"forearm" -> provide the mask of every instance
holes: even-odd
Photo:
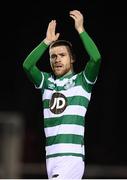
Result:
[[[100,67],[101,61],[101,56],[97,47],[91,38],[87,33],[85,30],[84,32],[80,33],[80,37],[87,52],[90,58],[86,65],[86,68],[85,66],[84,72],[86,77],[90,82],[94,83],[98,75]]]
[[[27,75],[30,80],[37,86],[39,86],[42,80],[42,75],[41,71],[37,68],[36,64],[47,48],[49,46],[45,44],[44,41],[42,42],[28,55],[23,63],[23,68]]]
[[[91,38],[86,31],[84,31],[79,34],[84,47],[85,47],[86,50],[89,56],[90,56],[90,60],[93,60],[95,62],[100,61],[101,57],[101,56],[97,47],[94,42]]]
[[[34,67],[45,51],[47,49],[48,45],[47,45],[43,42],[42,42],[28,55],[23,63],[23,66],[24,70],[29,71],[30,71],[32,67]]]

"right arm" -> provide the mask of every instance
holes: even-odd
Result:
[[[39,86],[42,80],[42,76],[41,72],[36,65],[36,64],[43,54],[47,48],[48,46],[43,42],[42,42],[28,55],[23,63],[23,68],[26,73],[28,77],[35,85]]]
[[[49,24],[47,30],[46,37],[32,52],[28,55],[23,63],[23,68],[26,73],[28,77],[35,85],[39,86],[42,80],[42,74],[41,72],[36,65],[39,60],[46,50],[50,44],[54,41],[58,39],[59,35],[59,33],[57,33],[55,34],[56,25],[56,21],[54,20],[52,20]]]

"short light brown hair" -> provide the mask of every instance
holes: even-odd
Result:
[[[69,53],[73,60],[74,62],[76,60],[75,53],[74,55],[73,48],[71,42],[70,42],[66,40],[57,40],[53,42],[52,42],[49,47],[49,49],[54,48],[52,47],[63,46],[67,47],[67,49]]]

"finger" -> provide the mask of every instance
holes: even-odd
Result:
[[[74,19],[75,20],[77,20],[77,17],[75,15],[71,14],[70,13],[70,17]]]
[[[53,38],[55,36],[56,26],[56,20],[52,20],[49,31],[50,34]]]
[[[53,30],[55,25],[54,20],[53,20],[49,23],[48,30],[51,31]]]
[[[71,14],[75,15],[79,13],[75,10],[71,11],[70,10],[70,14]]]
[[[82,13],[78,10],[73,10],[71,11],[69,12],[71,13],[75,13],[80,14]]]
[[[60,33],[57,33],[56,35],[56,39],[58,39],[60,35]]]
[[[48,30],[50,30],[52,25],[53,20],[51,20],[48,25]]]
[[[78,10],[74,10],[75,13],[79,15],[83,14]]]
[[[56,28],[56,20],[54,20],[52,21],[51,30],[54,35]]]
[[[70,10],[70,15],[72,15],[76,17],[77,18],[83,17],[81,16],[83,15],[79,12],[81,11],[75,10],[71,11]]]

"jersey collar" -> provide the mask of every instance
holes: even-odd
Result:
[[[64,75],[60,77],[56,77],[56,79],[63,80],[63,79],[72,77],[75,73],[72,71],[69,72]]]

